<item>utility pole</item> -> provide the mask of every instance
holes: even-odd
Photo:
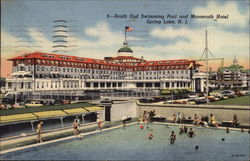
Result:
[[[207,31],[206,29],[205,36],[205,48],[202,54],[202,55],[199,60],[194,60],[197,61],[205,61],[206,63],[206,75],[207,73],[206,80],[206,92],[207,98],[206,100],[208,104],[208,98],[209,88],[208,85],[209,87],[209,82],[208,75],[209,77],[208,65],[208,61],[213,60],[221,60],[221,64],[220,67],[223,67],[224,63],[224,58],[215,58],[213,54],[212,54],[208,48],[208,42],[207,35]],[[210,54],[213,57],[210,59],[208,59],[208,55]],[[205,53],[205,59],[202,59],[204,55]]]
[[[207,29],[206,31],[205,40],[206,38],[205,43],[205,47],[206,61],[206,75],[207,73],[206,80],[206,91],[207,99],[206,100],[208,105],[208,94],[209,90],[208,83],[208,73],[209,75],[208,70],[208,50],[207,35]]]

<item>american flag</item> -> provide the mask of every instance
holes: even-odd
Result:
[[[130,32],[134,30],[130,27],[128,26],[125,26],[125,30],[126,32]]]

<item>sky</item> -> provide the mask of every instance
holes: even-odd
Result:
[[[127,42],[134,52],[134,56],[148,60],[187,59],[192,59],[196,60],[200,59],[205,48],[205,32],[207,29],[208,37],[208,49],[212,54],[209,53],[209,58],[224,58],[224,66],[231,65],[234,58],[236,57],[241,65],[249,70],[249,2],[242,0],[238,1],[226,0],[215,1],[201,0],[157,0],[153,1],[147,0],[108,0],[104,1],[100,0],[1,0],[1,77],[8,77],[11,72],[11,62],[6,60],[13,57],[36,51],[69,55],[102,59],[105,57],[117,56],[117,51],[121,47],[124,40],[124,30],[125,26],[130,26],[134,30],[131,32],[127,32]],[[209,68],[216,70],[222,62],[219,60],[209,61]],[[59,42],[55,35],[63,35],[68,37],[62,39],[66,42]],[[224,15],[224,18],[217,18],[216,15]],[[60,45],[63,45],[67,47],[54,47]],[[191,15],[196,15],[196,18],[191,18]],[[57,21],[55,20],[65,20],[68,22]],[[198,16],[205,16],[205,18],[199,18]],[[153,16],[145,18],[145,15]],[[181,19],[181,23],[177,22]]]

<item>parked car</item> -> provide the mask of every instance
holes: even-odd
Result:
[[[240,91],[240,93],[242,93],[244,95],[250,95],[250,90],[246,91]]]
[[[222,94],[224,99],[229,98],[233,98],[237,97],[233,91],[225,90],[226,91],[222,91],[221,94]]]
[[[188,102],[195,102],[195,104],[199,105],[198,104],[206,104],[207,103],[207,100],[205,98],[202,98],[202,99],[189,99]],[[208,101],[209,101],[209,100]]]
[[[199,96],[199,95],[195,93],[190,93],[192,94],[188,94],[187,97],[190,98],[198,98]]]

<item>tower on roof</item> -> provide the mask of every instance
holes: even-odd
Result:
[[[235,57],[233,61],[233,65],[237,65],[238,63],[238,61],[236,57]]]
[[[118,50],[118,52],[117,56],[133,56],[133,50],[129,47],[127,42],[125,40],[123,43],[123,47]]]

